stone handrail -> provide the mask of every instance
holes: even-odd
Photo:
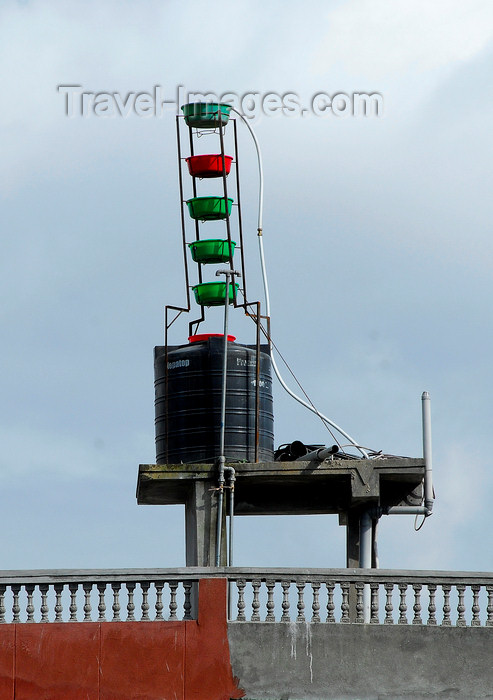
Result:
[[[68,622],[145,621],[183,620],[192,619],[192,588],[199,578],[185,569],[115,569],[109,570],[53,570],[7,571],[0,572],[0,623]]]
[[[168,569],[57,570],[0,571],[0,622],[151,621],[192,619],[194,585],[202,578],[220,577],[229,579],[231,621],[242,623],[247,622],[364,623],[364,590],[369,590],[370,608],[369,624],[399,624],[486,627],[493,627],[493,573],[436,571],[339,569],[274,568],[266,569],[237,567],[225,568],[188,567]]]
[[[230,609],[237,610],[230,618],[238,622],[285,622],[344,623],[399,624],[455,626],[493,627],[493,574],[480,572],[412,571],[353,569],[272,569],[265,571],[250,569],[231,569],[228,576],[232,586]],[[365,618],[364,603],[366,587],[369,594],[369,619]]]

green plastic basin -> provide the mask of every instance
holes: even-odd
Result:
[[[227,215],[230,216],[233,199],[228,198],[227,203],[228,201],[227,214],[226,211],[226,203],[224,197],[209,196],[205,197],[196,197],[186,201],[189,210],[190,216],[194,219],[203,221],[225,219]]]
[[[188,244],[191,252],[193,262],[206,264],[211,263],[220,263],[229,261],[230,257],[230,247],[227,239],[206,239]],[[233,256],[236,242],[231,241],[231,256]]]
[[[202,103],[201,102],[184,104],[181,108],[184,114],[185,121],[188,126],[204,129],[217,128],[218,126],[227,124],[232,105],[220,103]]]
[[[220,306],[225,304],[226,282],[209,282],[207,283],[202,283],[194,286],[193,289],[196,301],[200,306]],[[233,302],[234,298],[232,284],[229,287],[229,303]],[[238,292],[239,285],[235,283],[236,293]]]

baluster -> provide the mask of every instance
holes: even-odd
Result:
[[[135,621],[135,605],[134,600],[135,582],[126,582],[125,586],[127,590],[127,621]]]
[[[437,626],[436,613],[436,609],[435,598],[437,587],[435,584],[428,584],[429,598],[428,612],[429,614],[427,625],[433,626]]]
[[[486,626],[493,626],[493,586],[486,586],[487,594],[488,595],[487,614]],[[0,610],[1,612],[1,607]]]
[[[319,596],[319,592],[321,584],[318,582],[312,582],[311,585],[313,593],[312,610],[312,622],[319,622],[321,621],[319,612],[320,610]]]
[[[193,582],[189,581],[183,581],[184,593],[184,615],[183,619],[188,620],[192,619],[191,614],[192,605],[191,600],[191,591]]]
[[[49,609],[47,601],[47,596],[49,588],[49,584],[39,584],[39,588],[41,596],[41,604],[40,608],[41,616],[40,622],[45,623],[49,622],[49,618],[48,613],[49,613]]]
[[[103,622],[106,621],[105,613],[106,611],[105,595],[106,589],[106,583],[101,582],[97,583],[98,595],[99,595],[98,610],[99,614],[98,619],[99,622]]]
[[[62,596],[64,585],[57,583],[54,584],[55,596],[55,622],[59,622],[63,621],[63,611]]]
[[[451,585],[447,584],[442,584],[442,590],[444,595],[443,610],[443,615],[442,626],[451,626],[451,620],[450,615],[451,611],[450,600]]]
[[[291,582],[286,580],[281,581],[281,585],[283,593],[281,622],[290,622],[290,605],[289,594]]]
[[[399,615],[398,624],[408,624],[406,614],[407,609],[406,600],[407,584],[401,582],[398,586],[400,593],[400,598],[399,609],[400,613]]]
[[[162,593],[164,585],[164,582],[158,581],[160,582],[153,582],[156,590],[156,597],[155,608],[156,612],[155,621],[159,621],[164,620],[162,611],[164,606],[162,600]]]
[[[84,597],[84,604],[83,608],[84,612],[84,622],[91,622],[91,612],[92,608],[90,599],[93,586],[93,584],[88,582],[83,583]]]
[[[5,615],[6,611],[5,604],[5,599],[6,585],[0,585],[0,624],[1,624],[5,623]]]
[[[236,582],[238,592],[237,611],[238,609],[237,621],[246,621],[245,610],[246,604],[245,606],[244,591],[247,582],[243,579],[238,579]]]
[[[385,583],[384,586],[386,593],[386,600],[385,609],[386,613],[384,621],[384,624],[394,624],[393,615],[393,608],[392,597],[394,585],[391,583]]]
[[[35,610],[33,602],[33,595],[35,586],[32,584],[25,584],[25,588],[27,595],[27,603],[26,610],[27,616],[26,623],[34,623],[34,612]]]
[[[252,583],[253,593],[252,610],[252,614],[251,621],[260,621],[259,608],[260,610],[259,593],[261,584],[261,580],[253,580]]]
[[[111,584],[113,592],[113,605],[112,603],[113,616],[112,621],[120,621],[120,610],[121,608],[119,600],[119,594],[121,587],[121,583],[115,582]]]
[[[349,592],[350,586],[349,582],[343,582],[340,584],[342,592],[342,598],[341,609],[342,613],[340,623],[350,623],[349,610]]]
[[[13,604],[12,606],[13,618],[12,622],[20,622],[20,608],[19,601],[20,585],[14,583],[11,587],[13,595]]]
[[[421,610],[422,609],[420,599],[421,592],[422,588],[422,584],[413,584],[414,596],[415,601],[413,607],[414,615],[412,623],[414,625],[422,625]]]
[[[297,581],[296,585],[298,592],[297,611],[298,609],[297,622],[306,622],[304,612],[305,607],[304,598],[304,589],[306,585],[304,581]]]
[[[466,626],[465,615],[464,617],[465,610],[464,599],[464,595],[466,586],[463,584],[457,584],[456,587],[458,594],[458,603],[457,608],[458,616],[457,620],[456,625],[461,627]]]
[[[274,594],[275,580],[266,580],[267,594],[268,592],[266,607],[267,611],[266,620],[267,622],[271,622],[275,621],[274,606],[275,608],[274,599]]]
[[[170,594],[169,611],[170,612],[169,619],[171,621],[178,619],[176,613],[178,605],[177,604],[176,599],[178,584],[178,582],[168,582],[170,590]]]
[[[142,591],[142,597],[141,610],[142,612],[141,621],[150,621],[149,612],[148,593],[150,585],[150,582],[140,582],[140,586]]]
[[[371,613],[370,619],[370,623],[375,624],[379,624],[379,601],[378,597],[379,593],[379,584],[375,582],[370,583],[371,597],[370,609]]]
[[[356,618],[355,622],[360,624],[364,623],[364,616],[363,612],[364,606],[363,598],[364,584],[360,582],[355,582],[356,596]]]
[[[327,605],[327,616],[326,621],[329,623],[335,623],[335,619],[334,612],[335,608],[334,597],[334,592],[335,584],[332,582],[326,582],[327,592],[328,592]]]
[[[77,602],[76,597],[78,589],[78,583],[69,583],[70,599],[70,604],[69,608],[70,614],[70,619],[69,621],[73,622],[77,622]]]
[[[471,589],[473,593],[473,597],[472,612],[473,614],[471,622],[471,626],[481,626],[480,615],[479,596],[480,586],[476,584],[471,586]]]

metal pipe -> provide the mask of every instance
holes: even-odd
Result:
[[[434,497],[432,475],[432,448],[431,425],[431,419],[430,396],[429,392],[425,391],[422,394],[422,416],[423,438],[423,457],[425,461],[424,496],[424,501],[427,512],[427,516],[431,515],[433,506]]]
[[[229,299],[230,271],[217,271],[215,275],[225,274],[226,279],[225,286],[224,336],[223,364],[222,373],[221,403],[220,418],[220,430],[219,471],[219,487],[217,511],[216,536],[216,558],[215,565],[220,567],[220,562],[222,531],[222,518],[224,487],[225,441],[225,411],[226,399],[227,365],[228,321]]]
[[[372,569],[372,549],[373,545],[372,524],[372,520],[370,512],[366,511],[362,513],[360,520],[360,545],[359,568]],[[363,614],[365,623],[370,622],[370,588],[368,584],[365,584],[363,592]]]
[[[220,421],[220,443],[218,463],[219,471],[218,478],[219,486],[217,510],[216,537],[216,550],[215,565],[220,566],[221,541],[222,537],[222,517],[225,479],[224,475],[225,469],[225,431],[227,376],[228,334],[229,292],[230,284],[235,275],[241,276],[236,270],[216,270],[216,276],[225,275],[225,294],[224,327],[223,361],[222,374],[221,402]]]
[[[228,556],[228,566],[233,566],[233,545],[234,523],[234,493],[236,476],[235,478],[235,470],[232,466],[228,466],[223,469],[229,473],[229,533]]]
[[[235,469],[231,466],[225,466],[224,471],[229,473],[229,531],[228,554],[228,562],[227,564],[230,568],[233,564],[233,550],[234,518],[234,487],[236,478],[235,475]],[[228,582],[228,620],[231,620],[232,616],[232,586],[231,582]]]
[[[224,455],[221,455],[218,460],[219,466],[219,475],[218,479],[219,483],[218,492],[217,513],[216,532],[215,567],[221,566],[220,558],[221,550],[222,526],[223,497],[224,495],[224,465],[225,459]]]

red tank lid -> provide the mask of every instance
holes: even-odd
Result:
[[[212,337],[224,337],[224,334],[216,333],[203,333],[205,334],[200,334],[189,336],[188,339],[190,343],[203,341],[207,340]],[[229,342],[234,342],[236,339],[236,337],[232,335],[228,335],[227,338]]]

